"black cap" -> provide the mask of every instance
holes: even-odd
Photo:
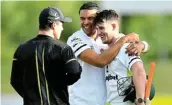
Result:
[[[56,21],[68,22],[72,22],[72,19],[68,17],[64,17],[63,13],[62,12],[59,8],[51,7],[47,7],[49,8],[45,8],[45,9],[41,11],[39,18],[39,24],[45,24],[52,23]]]

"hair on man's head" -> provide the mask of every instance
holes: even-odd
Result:
[[[80,14],[80,11],[86,9],[90,10],[95,9],[99,11],[100,9],[100,8],[96,3],[92,2],[87,2],[85,3],[80,7],[79,12]]]
[[[111,10],[104,10],[96,14],[98,15],[96,16],[94,22],[95,24],[104,22],[104,20],[119,20],[119,16],[115,10],[109,9]]]

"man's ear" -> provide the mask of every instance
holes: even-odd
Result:
[[[114,23],[112,23],[113,30],[115,30],[116,26],[116,24]]]
[[[55,23],[52,23],[51,25],[51,29],[54,29],[55,25]]]

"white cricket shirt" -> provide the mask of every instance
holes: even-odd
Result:
[[[130,76],[131,76],[130,68],[131,68],[133,64],[139,61],[142,62],[142,61],[139,56],[127,56],[129,55],[125,53],[126,49],[126,48],[129,44],[130,43],[125,43],[121,48],[118,54],[114,60],[109,64],[106,66],[105,73],[106,82],[107,94],[107,98],[106,102],[109,103],[105,105],[135,105],[135,104],[128,101],[127,102],[123,102],[124,96],[122,91],[126,89],[131,83],[131,78],[127,78]]]
[[[81,78],[75,83],[71,86],[69,88],[69,101],[71,105],[104,105],[106,100],[106,90],[105,79],[104,74],[105,76],[105,72],[104,68],[101,68],[93,66],[83,61],[78,58],[79,63],[81,64],[82,68]],[[103,44],[100,38],[98,38],[95,40],[87,36],[81,28],[80,30],[76,31],[73,35],[68,38],[67,44],[71,47],[74,52],[76,57],[81,54],[85,50],[90,48],[97,52],[99,55],[100,53],[101,48],[107,47],[107,45]]]

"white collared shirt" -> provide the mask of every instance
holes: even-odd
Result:
[[[106,100],[106,90],[105,79],[104,75],[105,71],[104,68],[102,68],[96,67],[87,63],[83,61],[78,58],[79,63],[81,64],[82,68],[81,78],[75,83],[71,86],[69,88],[69,101],[71,105],[104,105]],[[104,48],[108,46],[104,44],[103,44],[99,36],[96,40],[95,40],[87,36],[81,28],[80,30],[76,31],[73,35],[68,38],[67,44],[71,47],[74,52],[76,57],[78,57],[81,53],[87,49],[91,48],[92,49],[98,54],[102,53],[100,52],[101,48]]]

